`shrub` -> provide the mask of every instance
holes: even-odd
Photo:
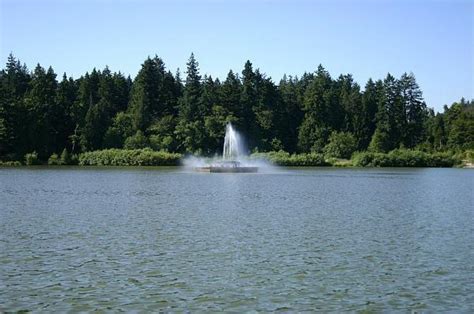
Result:
[[[79,164],[82,165],[111,166],[170,166],[179,165],[182,154],[163,152],[165,151],[154,151],[148,148],[145,149],[126,150],[116,149],[111,149],[81,153],[79,156]]]
[[[0,166],[20,166],[22,165],[20,161],[0,161]]]
[[[465,154],[466,157],[469,162],[474,162],[474,150],[467,150]]]
[[[325,146],[323,150],[326,158],[340,158],[349,159],[354,151],[356,150],[356,139],[351,133],[347,132],[337,132],[333,131],[329,138],[329,143]]]
[[[61,160],[57,154],[53,153],[49,158],[48,161],[48,165],[60,165],[62,164]]]
[[[71,158],[66,148],[64,148],[61,154],[60,159],[60,163],[63,165],[70,165],[71,163]]]
[[[334,158],[330,158],[326,159],[326,162],[332,166],[337,167],[349,167],[353,166],[352,162],[351,160]]]
[[[398,149],[387,153],[381,153],[367,152],[357,153],[353,155],[352,161],[355,166],[366,167],[451,167],[459,163],[461,161],[448,153],[436,153],[430,154],[426,152],[402,149]]]
[[[38,158],[38,154],[34,151],[31,153],[29,153],[25,154],[25,164],[28,165],[39,165],[40,163],[39,159]]]
[[[374,133],[371,140],[369,145],[368,150],[372,152],[387,152],[390,148],[390,139],[387,132],[384,132],[377,128]]]
[[[259,153],[253,153],[251,156],[252,159],[263,159],[267,160],[276,165],[283,166],[327,166],[328,164],[326,163],[322,154],[313,153],[305,154],[293,154],[291,155],[287,152],[281,150],[277,152],[271,151],[273,152]]]
[[[129,137],[125,139],[124,148],[127,149],[139,149],[144,148],[149,146],[148,140],[141,130],[137,131],[135,135]]]
[[[174,147],[174,141],[172,137],[171,136],[151,135],[149,138],[149,143],[150,147],[154,150],[172,151]]]

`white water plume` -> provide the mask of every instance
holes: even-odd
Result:
[[[224,140],[223,153],[223,160],[236,160],[240,158],[243,154],[243,150],[240,136],[238,132],[234,130],[230,122],[226,127],[226,131]]]
[[[186,168],[217,167],[222,167],[222,162],[236,162],[239,167],[258,167],[260,172],[275,172],[277,169],[266,160],[250,158],[247,154],[247,151],[244,142],[244,140],[237,130],[233,128],[232,124],[227,124],[224,140],[223,151],[222,156],[216,156],[209,158],[203,157],[189,156],[183,160],[183,166]]]

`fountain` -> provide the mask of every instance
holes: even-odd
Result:
[[[258,171],[258,167],[251,166],[247,166],[242,164],[241,160],[244,155],[244,150],[242,146],[242,141],[238,132],[232,127],[231,123],[227,123],[226,130],[224,141],[223,152],[222,159],[213,162],[209,165],[202,167],[196,167],[195,170],[202,172],[225,173],[250,173]]]

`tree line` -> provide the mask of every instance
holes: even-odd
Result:
[[[425,152],[474,149],[474,102],[462,99],[449,107],[445,106],[443,113],[436,113],[426,105],[414,75],[405,73],[399,79],[389,74],[383,79],[369,80],[362,89],[349,73],[334,79],[321,64],[314,72],[296,76],[284,76],[277,84],[248,61],[240,74],[230,71],[224,81],[200,74],[198,62],[192,53],[187,63],[186,77],[182,79],[179,70],[174,74],[166,69],[163,60],[156,56],[146,58],[134,80],[118,72],[111,72],[108,67],[102,70],[93,69],[76,80],[64,74],[59,81],[52,67],[46,69],[38,64],[32,72],[11,54],[0,74],[0,160],[21,160],[26,153],[36,152],[41,160],[65,151],[73,154],[110,148],[140,149],[145,147],[171,152],[211,155],[221,152],[226,123],[231,122],[244,135],[250,152],[283,151],[294,153],[326,153],[334,157],[347,158],[355,151],[387,152],[400,148],[417,149]]]

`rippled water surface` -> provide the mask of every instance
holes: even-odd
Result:
[[[0,310],[68,311],[125,310],[245,311],[390,310],[454,311],[473,312],[474,305],[474,171],[459,169],[325,169],[293,170],[256,174],[209,174],[185,172],[175,168],[163,169],[37,168],[5,169],[0,169]]]

